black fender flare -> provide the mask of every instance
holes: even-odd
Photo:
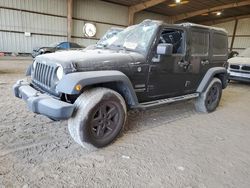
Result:
[[[204,92],[213,78],[216,77],[218,77],[222,82],[222,86],[224,90],[225,87],[226,89],[228,76],[227,69],[223,67],[212,67],[214,68],[210,68],[206,73],[199,85],[196,91],[200,93]]]
[[[62,79],[61,79],[56,87],[57,92],[68,94],[76,95],[81,93],[83,91],[77,91],[75,88],[76,85],[80,85],[83,89],[87,86],[95,85],[98,84],[113,83],[117,83],[119,87],[121,92],[125,98],[126,102],[131,106],[135,106],[139,104],[138,101],[136,94],[132,85],[132,84],[127,76],[123,73],[115,70],[109,71],[103,70],[105,71],[96,71],[78,72],[70,73],[66,75],[64,75]]]

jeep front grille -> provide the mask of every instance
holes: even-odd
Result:
[[[33,81],[38,85],[47,89],[49,89],[52,85],[53,77],[55,69],[53,66],[44,63],[38,62],[37,61],[36,67],[34,71],[33,77]]]

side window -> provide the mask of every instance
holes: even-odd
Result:
[[[58,48],[65,49],[69,48],[69,43],[65,42],[61,43],[56,47]]]
[[[161,34],[160,38],[159,43],[169,43],[173,45],[173,54],[182,54],[184,50],[183,35],[183,31],[174,29],[164,29]]]
[[[223,56],[227,55],[228,44],[227,43],[227,36],[224,35],[219,33],[214,33],[213,36],[213,48],[212,46],[213,51],[213,55],[216,56],[222,55]]]
[[[73,48],[80,48],[82,47],[77,44],[75,43],[70,43],[70,47]]]
[[[209,49],[209,33],[207,32],[203,32],[193,31],[191,37],[191,54],[194,55],[208,55]]]

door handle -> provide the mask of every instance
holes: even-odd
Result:
[[[209,62],[208,60],[202,60],[201,63],[202,65],[206,65],[210,63]]]
[[[184,67],[184,68],[188,66],[190,63],[187,61],[179,61],[178,64],[180,67]]]
[[[158,67],[156,66],[152,66],[149,68],[149,72],[157,72],[158,71]]]

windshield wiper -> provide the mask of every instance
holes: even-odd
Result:
[[[123,45],[116,45],[114,46],[122,50],[127,51],[132,51],[132,49],[128,48]]]
[[[127,49],[125,46],[121,45],[117,45],[118,48],[122,48],[121,49],[126,51]]]

